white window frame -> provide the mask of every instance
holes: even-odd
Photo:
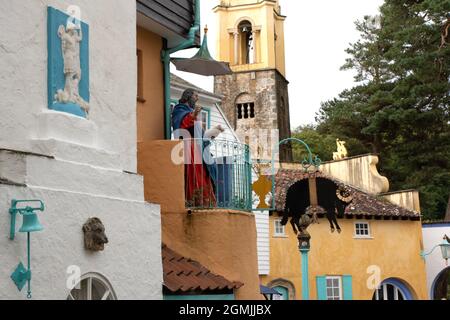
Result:
[[[394,290],[394,299],[392,300],[396,301],[399,300],[399,294],[402,296],[403,300],[407,300],[406,299],[400,288],[395,285],[395,284],[390,283],[386,283],[381,285],[380,289],[383,290],[383,300],[388,300],[387,284],[393,286]],[[375,294],[375,300],[379,301],[380,299],[379,293],[379,289],[376,289]]]
[[[274,231],[273,235],[274,237],[283,238],[287,238],[286,230],[285,226],[281,225],[281,219],[275,219],[274,222]],[[282,228],[283,232],[278,232],[277,228],[277,224]]]
[[[97,273],[87,273],[81,277],[78,283],[72,288],[68,294],[67,300],[76,300],[72,294],[74,290],[81,290],[81,283],[85,280],[87,280],[87,295],[86,300],[92,300],[93,281],[94,279],[102,285],[105,290],[101,299],[102,300],[106,300],[110,297],[110,300],[117,300],[117,297],[113,288],[108,280],[103,276]]]
[[[210,111],[205,109],[202,109],[201,112],[201,116],[202,128],[203,126],[203,122],[205,126],[205,128],[203,128],[205,131],[211,129],[209,128],[210,118],[209,120],[210,115]],[[204,123],[203,121],[203,117],[205,115],[205,121]]]
[[[336,287],[329,287],[328,284],[328,280],[338,280],[339,298],[338,300],[343,300],[343,283],[342,276],[327,276],[326,275],[325,280],[326,300],[337,300],[335,299],[329,299],[334,297],[335,296],[331,297],[328,294],[328,289],[333,289]]]
[[[355,221],[354,224],[354,239],[373,239],[371,231],[370,223],[367,221]],[[368,234],[366,235],[357,234],[357,229],[358,231],[357,225],[359,224],[363,224],[367,225],[367,228]]]

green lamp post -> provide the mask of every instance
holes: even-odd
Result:
[[[309,287],[309,274],[308,257],[311,247],[311,238],[310,234],[306,230],[307,226],[312,223],[309,221],[304,221],[305,226],[306,226],[304,230],[300,230],[298,236],[298,246],[301,257],[302,290],[302,300],[310,300]],[[281,145],[293,142],[299,143],[305,147],[308,154],[302,162],[303,171],[308,173],[313,166],[317,172],[318,171],[322,163],[321,159],[317,156],[313,157],[312,152],[308,144],[302,140],[294,138],[288,138],[279,142],[278,149]],[[275,194],[275,173],[272,176],[272,194]],[[272,152],[272,172],[274,172],[275,152]],[[272,207],[275,208],[275,197],[272,197]],[[314,200],[310,200],[312,204]]]
[[[310,300],[309,293],[309,277],[308,258],[308,254],[310,250],[310,242],[311,236],[305,231],[298,234],[299,249],[301,256],[301,260],[302,282],[302,300]]]
[[[39,222],[36,211],[44,211],[44,203],[40,200],[12,200],[9,212],[11,216],[10,231],[10,240],[14,240],[16,231],[15,225],[17,213],[21,214],[23,217],[23,222],[19,232],[23,233],[27,233],[27,268],[25,268],[21,261],[11,276],[11,278],[20,292],[22,290],[26,283],[28,283],[27,299],[31,299],[31,269],[30,262],[31,258],[30,253],[30,233],[43,230],[43,226]],[[17,205],[21,203],[25,203],[29,204],[34,203],[39,203],[39,207],[33,207],[29,206],[18,208]]]

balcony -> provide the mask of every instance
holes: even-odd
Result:
[[[184,212],[188,209],[195,210],[219,209],[245,211],[249,212],[252,210],[251,167],[249,146],[233,141],[216,139],[212,140],[186,139],[184,140],[159,140],[142,142],[138,143],[138,171],[144,178],[145,199],[150,202],[160,204],[162,213],[175,213]],[[212,201],[205,199],[205,185],[198,181],[207,171],[207,176],[213,181],[213,194]],[[193,165],[198,170],[198,175],[193,175],[189,183],[186,172]],[[187,183],[193,186],[191,196],[188,193]],[[203,148],[204,162],[208,162],[208,167],[203,163],[201,153]]]
[[[250,151],[248,145],[242,144],[234,141],[217,139],[212,140],[192,139],[186,139],[182,141],[184,152],[185,176],[185,207],[189,209],[228,209],[244,211],[251,211],[252,207],[251,172]],[[203,149],[203,158],[200,156]]]

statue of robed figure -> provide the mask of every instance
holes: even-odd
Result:
[[[82,74],[81,70],[80,53],[80,43],[82,42],[83,38],[81,26],[72,23],[67,25],[67,29],[63,24],[58,29],[58,35],[61,40],[62,51],[64,63],[64,71],[65,83],[64,90],[58,90],[55,96],[55,100],[61,103],[74,103],[79,105],[86,113],[87,116],[89,112],[89,104],[79,95],[79,86]]]

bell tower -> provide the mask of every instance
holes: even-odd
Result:
[[[254,129],[278,130],[279,140],[290,137],[291,133],[290,128],[288,87],[285,66],[284,27],[285,16],[281,14],[281,8],[278,0],[222,0],[214,9],[218,26],[218,32],[217,51],[219,60],[229,62],[234,74],[215,77],[215,93],[219,94],[224,96],[222,107],[228,118],[239,134],[249,132]],[[292,153],[289,147],[281,147],[280,152],[280,161],[292,161]]]

